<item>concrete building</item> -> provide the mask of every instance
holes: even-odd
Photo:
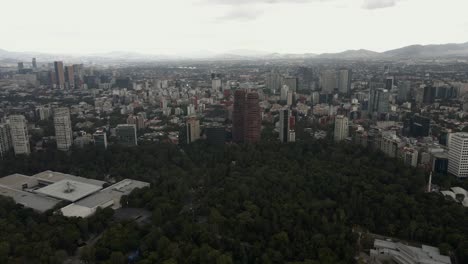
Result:
[[[65,79],[63,62],[61,61],[56,61],[54,62],[55,78],[56,86],[58,89],[62,89],[65,88]]]
[[[371,259],[371,263],[377,264],[390,263],[415,264],[452,264],[449,256],[441,255],[439,249],[431,246],[424,245],[420,248],[407,245],[397,242],[388,241],[376,239],[374,242],[374,249],[371,249],[370,253]]]
[[[57,172],[49,171],[45,171],[38,174],[31,176],[16,174],[0,178],[0,195],[10,197],[17,203],[40,212],[44,212],[52,209],[62,202],[69,202],[70,204],[60,209],[61,213],[65,216],[70,217],[88,217],[95,213],[98,208],[105,208],[109,207],[116,209],[121,207],[120,201],[122,196],[130,194],[135,189],[149,187],[149,183],[134,180],[126,179],[103,189],[105,182]]]
[[[259,103],[259,97],[258,93],[254,92],[249,92],[246,96],[246,111],[244,116],[245,128],[244,138],[244,142],[249,143],[254,143],[260,141],[261,135],[261,113]]]
[[[289,91],[296,92],[297,92],[298,84],[298,79],[297,77],[289,76],[284,76],[282,80],[282,84],[288,86],[289,90]]]
[[[378,89],[371,88],[370,93],[370,97],[368,109],[370,113],[376,113],[380,114],[384,113],[388,113],[390,109],[389,105],[390,95],[389,91],[385,89],[377,88]]]
[[[9,117],[9,126],[10,124],[12,142],[15,154],[18,155],[24,154],[29,155],[31,151],[30,149],[29,136],[27,126],[27,121],[25,117],[21,115],[13,115]]]
[[[132,124],[119,124],[116,128],[116,133],[119,144],[121,144],[127,146],[137,146],[137,132],[136,125]]]
[[[282,86],[282,79],[281,74],[274,70],[273,70],[268,74],[267,74],[265,82],[266,82],[266,87],[271,91],[274,93],[280,90]]]
[[[52,109],[50,107],[46,106],[41,106],[36,109],[36,114],[42,122],[43,120],[47,120],[51,117],[52,113]]]
[[[336,90],[338,85],[337,74],[335,70],[326,70],[321,72],[320,77],[320,86],[322,90],[322,93],[326,93],[328,94],[333,93],[335,89]]]
[[[200,139],[200,124],[198,119],[194,117],[190,118],[188,118],[186,122],[186,136],[187,142],[185,143],[189,144],[199,139]]]
[[[1,123],[3,124],[0,124],[0,158],[3,158],[5,154],[13,148],[12,140],[11,135],[11,130],[9,124],[5,123]]]
[[[285,110],[280,110],[279,131],[279,136],[280,142],[284,143],[291,142],[295,142],[295,133],[294,129],[295,125],[295,118],[291,115],[291,111],[287,109],[283,109]]]
[[[107,134],[104,130],[100,129],[93,134],[93,137],[95,146],[100,147],[106,149],[107,149],[108,144],[107,139]]]
[[[345,140],[348,136],[349,132],[349,129],[348,118],[342,115],[338,115],[335,119],[334,137],[334,141],[337,142]]]
[[[244,140],[245,125],[244,118],[246,105],[245,98],[246,94],[245,90],[236,90],[234,93],[233,119],[232,132],[232,137],[234,142],[238,143],[242,143]]]
[[[75,87],[75,79],[74,70],[72,65],[68,65],[70,66],[65,66],[65,77],[66,87],[69,89],[74,89]]]
[[[342,94],[350,94],[351,90],[352,71],[347,69],[340,69],[338,73],[338,91]]]
[[[56,141],[57,145],[57,149],[63,151],[68,151],[73,143],[73,134],[71,125],[70,110],[64,107],[65,108],[56,108],[54,111],[54,122]]]
[[[468,177],[468,133],[453,133],[451,139],[449,151],[449,157],[448,172],[458,177],[462,177],[464,178]]]
[[[212,78],[212,90],[215,91],[221,91],[222,89],[222,80],[218,78],[214,78],[213,80]]]

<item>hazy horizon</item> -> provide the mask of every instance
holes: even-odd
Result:
[[[464,14],[468,7],[467,0],[428,1],[424,0],[217,0],[183,0],[159,1],[140,0],[131,2],[119,0],[115,1],[106,0],[98,1],[85,0],[72,5],[56,0],[38,1],[7,1],[3,5],[5,12],[0,18],[0,33],[3,37],[0,49],[16,52],[36,52],[56,54],[95,54],[119,51],[149,54],[190,56],[194,55],[221,54],[234,50],[257,51],[267,53],[289,53],[293,54],[312,53],[321,54],[363,49],[380,52],[417,44],[425,45],[430,44],[465,43],[468,39],[468,17]]]

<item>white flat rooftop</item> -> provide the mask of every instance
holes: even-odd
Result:
[[[70,180],[62,180],[47,186],[40,189],[36,190],[36,192],[52,197],[63,200],[74,202],[92,194],[102,189],[102,187],[96,185]]]
[[[40,212],[44,212],[52,208],[60,202],[60,200],[48,197],[43,196],[38,194],[17,190],[4,186],[0,186],[0,195],[4,196],[11,197],[16,203]]]
[[[97,180],[91,179],[86,178],[58,172],[50,171],[46,171],[39,173],[32,176],[40,181],[46,182],[50,184],[58,182],[65,179],[68,180],[90,184],[99,186],[103,186],[106,182]]]

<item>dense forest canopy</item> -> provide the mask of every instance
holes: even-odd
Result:
[[[228,145],[217,147],[207,145],[202,141],[182,148],[172,145],[158,144],[127,148],[112,146],[106,151],[93,148],[75,149],[68,155],[55,151],[35,153],[28,157],[8,157],[0,163],[0,177],[19,172],[28,175],[45,170],[54,170],[97,179],[112,177],[116,179],[130,178],[151,182],[153,187],[136,191],[124,199],[123,204],[130,207],[144,208],[152,212],[150,223],[142,225],[134,222],[118,222],[112,219],[112,210],[103,210],[90,219],[68,219],[51,212],[41,215],[15,205],[8,199],[0,199],[0,263],[56,263],[75,254],[79,243],[99,234],[99,238],[94,246],[86,246],[80,250],[80,258],[87,263],[127,263],[127,257],[138,255],[136,263],[354,263],[358,251],[356,227],[370,232],[441,247],[442,253],[456,255],[459,263],[468,263],[468,210],[436,193],[424,193],[426,175],[421,171],[404,166],[396,160],[386,158],[380,153],[345,144],[336,145],[325,141],[313,141],[285,144],[266,142],[255,145]]]

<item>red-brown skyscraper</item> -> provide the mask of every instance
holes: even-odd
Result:
[[[247,94],[246,102],[245,123],[244,142],[249,143],[254,143],[259,141],[261,136],[261,118],[259,102],[259,96],[257,92],[252,92]]]
[[[62,89],[64,88],[65,80],[63,62],[61,61],[55,61],[54,64],[55,72],[55,76],[57,88]]]
[[[233,120],[233,124],[232,131],[233,141],[237,143],[242,143],[244,140],[244,120],[246,100],[245,101],[246,92],[243,90],[236,90],[234,94]]]
[[[233,141],[239,143],[254,143],[260,141],[261,131],[261,123],[259,101],[259,95],[255,92],[246,93],[246,91],[242,90],[236,90],[234,96],[233,123],[232,134],[233,132]]]

